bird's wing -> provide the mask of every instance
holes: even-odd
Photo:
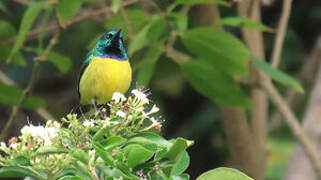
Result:
[[[81,97],[79,89],[80,82],[82,75],[89,64],[90,61],[92,57],[92,51],[90,51],[87,55],[87,56],[82,66],[78,77],[77,86],[77,90],[79,101]]]

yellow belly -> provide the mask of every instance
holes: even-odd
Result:
[[[83,73],[79,83],[80,101],[81,105],[91,104],[95,99],[98,104],[106,104],[111,98],[114,92],[125,93],[128,89],[131,82],[132,74],[130,65],[128,61],[120,61],[112,59],[107,58],[93,57],[88,66]]]

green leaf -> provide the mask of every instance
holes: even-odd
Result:
[[[169,180],[189,180],[190,178],[191,177],[187,174],[184,174],[180,175],[175,175],[170,177]]]
[[[19,156],[11,160],[10,161],[16,164],[22,165],[25,166],[29,166],[30,164],[30,160],[27,158],[23,156]]]
[[[97,145],[95,145],[93,146],[99,156],[105,161],[107,165],[114,166],[114,160],[112,156],[110,155],[108,151],[106,151],[102,148]]]
[[[78,149],[76,150],[75,151],[71,153],[72,157],[76,158],[78,160],[84,164],[88,164],[89,160],[89,157],[87,152],[86,154],[83,150]]]
[[[101,142],[102,147],[103,146],[106,151],[109,151],[123,144],[128,140],[124,138],[119,136],[109,136],[109,137]]]
[[[230,34],[223,31],[216,30],[212,28],[196,28],[191,30],[186,31],[182,36],[182,40],[184,45],[192,54],[196,56],[203,61],[205,61],[217,69],[219,69],[233,76],[247,75],[248,71],[248,63],[250,59],[250,53],[243,43],[239,40]]]
[[[199,92],[213,101],[219,104],[226,105],[236,106],[251,107],[251,101],[243,92],[240,87],[231,76],[223,72],[219,71],[219,69],[207,64],[203,61],[196,60],[180,64],[180,66],[184,74],[193,87]]]
[[[64,179],[64,177],[67,177],[72,176],[76,174],[77,170],[76,168],[65,168],[64,170],[59,173],[55,175],[59,180]]]
[[[243,173],[237,170],[232,168],[227,168],[223,167],[221,168],[217,168],[206,172],[199,176],[196,180],[254,180]]]
[[[53,13],[54,7],[50,7],[52,6],[48,7],[45,11],[45,12],[41,21],[40,30],[39,28],[38,43],[38,48],[40,51],[43,47],[43,42],[45,37],[46,29],[48,23],[51,15]]]
[[[144,56],[144,58],[140,63],[138,66],[139,70],[139,71],[136,77],[137,77],[137,83],[142,86],[147,87],[153,75],[154,71],[157,61],[161,55],[162,54],[161,47],[164,45],[165,41],[163,40],[159,40],[161,41],[157,41],[151,45],[151,46]]]
[[[37,178],[37,175],[31,171],[25,168],[17,167],[4,167],[0,168],[0,177],[9,177],[13,178],[24,177],[30,176],[28,177],[33,177]]]
[[[63,147],[47,146],[43,146],[39,148],[38,148],[36,152],[36,155],[41,154],[43,155],[44,154],[62,153],[68,153],[69,151],[68,149]]]
[[[124,149],[125,155],[127,158],[128,162],[128,166],[130,167],[134,167],[139,164],[151,158],[154,154],[153,152],[147,149],[140,145],[136,144],[129,144],[131,145],[127,145]]]
[[[293,88],[297,91],[301,93],[304,93],[304,90],[300,84],[300,83],[290,76],[283,72],[275,68],[274,68],[267,63],[257,58],[253,58],[253,60],[252,60],[255,66],[260,69],[268,76],[274,80],[280,83]]]
[[[183,30],[182,31],[187,29],[188,25],[188,19],[187,15],[179,13],[171,12],[169,15],[171,26],[172,27],[174,27],[179,30]]]
[[[75,175],[81,177],[86,180],[92,180],[90,171],[88,167],[88,163],[86,164],[83,163],[79,161],[74,161],[73,166],[75,167],[76,171],[75,170]]]
[[[133,32],[134,33],[135,33],[147,24],[150,19],[150,16],[146,14],[142,11],[137,9],[127,9],[125,12],[129,21],[130,23],[131,21],[130,27]],[[121,29],[123,33],[125,40],[128,36],[128,31],[126,23],[124,23],[124,21],[122,13],[120,11],[115,15],[114,15],[109,19],[107,21],[106,25],[107,29]]]
[[[0,83],[0,104],[12,106],[15,105],[17,105],[20,100],[22,96],[22,90],[14,86],[11,86]],[[44,103],[43,99],[33,96],[29,96],[26,100],[22,107],[28,109],[34,110],[40,108]]]
[[[172,143],[166,140],[162,137],[154,133],[148,132],[143,132],[129,138],[127,143],[138,143],[136,144],[148,143],[158,145],[156,146],[168,149],[172,146]]]
[[[164,17],[154,16],[149,24],[148,24],[132,38],[129,44],[128,48],[128,52],[129,56],[133,55],[133,53],[145,47],[148,43],[157,41],[157,40],[160,36],[164,30],[166,22],[165,21]]]
[[[183,138],[180,138],[180,137],[176,139],[174,143],[169,150],[163,157],[165,158],[169,158],[171,160],[175,159],[181,152],[185,151],[187,147],[191,146],[194,142],[192,141],[187,140]]]
[[[119,169],[115,167],[110,167],[102,165],[100,165],[98,166],[101,171],[108,177],[118,178],[133,179],[133,178],[127,175]]]
[[[64,176],[64,177],[57,179],[60,180],[84,180],[84,179],[78,176]]]
[[[149,42],[153,42],[157,41],[164,31],[165,30],[166,22],[165,18],[162,16],[160,17],[156,17],[152,19],[151,24],[151,25],[147,34],[148,43]]]
[[[147,45],[148,41],[147,33],[148,33],[151,26],[151,24],[147,24],[144,28],[133,37],[130,42],[128,48],[128,52],[129,56],[132,56],[134,52],[135,52],[141,49],[146,45]]]
[[[60,54],[56,52],[52,52],[52,50],[48,55],[48,62],[50,62],[54,64],[60,71],[64,73],[68,72],[72,64],[72,62],[70,58]]]
[[[16,31],[13,25],[8,22],[1,20],[0,21],[0,40],[7,40],[12,38],[16,35]],[[0,59],[1,61],[5,61],[9,56],[13,46],[9,44],[10,45],[1,46],[0,51]],[[18,51],[12,58],[12,62],[20,66],[25,66],[26,64],[26,62],[24,58],[20,52]]]
[[[110,126],[101,128],[97,131],[93,137],[93,140],[96,141],[101,140],[99,139],[103,138],[104,135],[109,135],[110,128],[111,129],[116,126],[114,125]]]
[[[58,0],[57,13],[58,18],[60,25],[64,28],[66,27],[68,22],[75,16],[80,9],[83,2],[83,0]]]
[[[12,58],[11,58],[13,63],[18,65],[22,67],[25,67],[26,66],[26,62],[21,52],[18,51],[15,55],[14,54]],[[14,46],[10,45],[5,45],[7,46],[2,46],[0,49],[0,56],[1,54],[0,59],[1,61],[5,61],[9,56],[12,48]]]
[[[70,68],[72,64],[72,60],[70,58],[60,54],[60,53],[55,52],[51,51],[52,52],[49,52],[47,60],[49,62],[56,66],[61,72],[66,73]],[[36,48],[30,48],[31,50],[39,55],[40,55],[45,52],[44,51],[40,49]]]
[[[244,18],[236,16],[235,17],[233,16],[234,17],[229,17],[221,18],[218,22],[219,24],[232,26],[243,27],[251,29],[255,29],[268,32],[273,32],[273,29],[261,23]]]
[[[16,31],[13,25],[6,21],[0,20],[0,40],[7,40],[15,36],[16,35]]]
[[[10,62],[12,57],[17,53],[22,46],[25,40],[27,34],[36,18],[41,11],[44,5],[44,2],[38,2],[30,4],[25,12],[21,22],[20,27],[16,41],[7,60],[7,62]]]
[[[3,3],[4,2],[0,1],[0,10],[4,12],[7,12],[7,8],[6,7]]]
[[[176,156],[175,162],[171,170],[170,174],[171,176],[175,175],[179,175],[185,171],[188,167],[190,162],[190,159],[188,154],[185,150],[181,152],[180,152],[177,157]]]

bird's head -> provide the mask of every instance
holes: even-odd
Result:
[[[124,47],[123,38],[123,34],[122,36],[121,30],[111,30],[104,33],[104,34],[96,43],[94,49],[94,54],[95,56],[106,57],[115,59],[120,60],[126,60],[128,59],[126,51]]]

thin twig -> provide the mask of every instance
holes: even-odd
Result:
[[[32,3],[28,0],[14,0],[15,2],[25,5],[29,5]]]
[[[278,65],[280,61],[280,58],[282,50],[283,42],[288,24],[288,22],[290,15],[291,10],[292,0],[283,0],[283,8],[281,16],[279,23],[273,50],[271,62],[272,67],[276,68]]]
[[[40,108],[35,111],[39,114],[37,115],[39,115],[45,120],[57,120],[44,108]],[[16,83],[7,76],[6,75],[6,74],[1,71],[0,72],[0,80],[6,84],[7,85],[16,85]]]
[[[269,78],[264,75],[263,73],[259,72],[260,80],[261,85],[277,108],[278,108],[285,118],[285,119],[287,123],[290,127],[292,131],[306,152],[308,156],[316,170],[316,172],[321,178],[321,163],[319,159],[318,155],[315,150],[315,146],[313,142],[308,138],[306,134],[303,130],[299,123],[298,119],[296,118],[286,102],[278,92],[273,85]],[[168,43],[163,49],[168,57],[180,62],[188,61],[192,58],[191,57],[185,54],[175,50],[174,48],[168,45],[173,43]],[[175,36],[175,34],[172,35]]]
[[[131,23],[128,18],[124,8],[122,5],[120,8],[120,11],[122,15],[126,25],[128,31],[128,35],[131,40],[133,38],[133,34],[131,26]]]
[[[99,180],[99,179],[94,167],[90,164],[89,163],[88,167],[94,180]]]
[[[290,108],[287,103],[275,88],[272,83],[271,80],[261,73],[261,77],[260,83],[263,89],[264,89],[271,100],[280,112],[284,117],[285,120],[289,126],[303,148],[310,160],[315,170],[315,171],[319,178],[321,178],[321,162],[319,157],[319,153],[317,153],[316,149],[316,145],[311,141],[301,126],[300,127],[299,121],[295,116],[293,112]]]
[[[77,16],[67,23],[66,27],[71,25],[82,21],[92,17],[98,16],[102,14],[109,13],[113,13],[112,9],[109,7],[102,7],[104,8],[96,9],[86,9],[80,12],[78,16]],[[45,30],[45,35],[49,35],[55,33],[59,28],[59,24],[56,22],[49,24]],[[30,31],[29,31],[27,39],[28,40],[36,39],[41,31],[41,28],[36,28]],[[0,41],[0,46],[6,45],[8,44],[12,44],[16,41],[16,37],[14,37],[8,40]],[[120,7],[124,7],[132,4],[138,1],[139,0],[130,0],[123,2]]]
[[[59,36],[59,31],[57,31],[55,35],[52,38],[49,44],[43,54],[39,56],[34,58],[35,63],[34,61],[33,71],[29,83],[25,89],[24,90],[22,96],[17,105],[12,108],[12,111],[6,124],[2,132],[1,131],[0,139],[3,140],[6,138],[8,132],[11,128],[22,106],[30,95],[32,91],[34,85],[39,71],[40,63],[46,59],[53,46],[56,44]]]

